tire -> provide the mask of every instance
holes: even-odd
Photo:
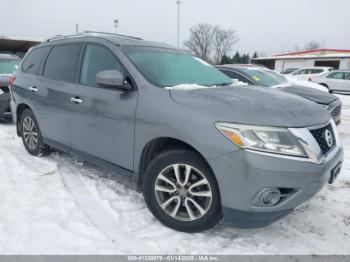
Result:
[[[21,116],[20,123],[20,134],[22,138],[22,141],[28,153],[35,156],[41,156],[49,154],[51,152],[50,147],[46,145],[43,142],[43,138],[40,129],[39,125],[35,117],[33,112],[29,109],[25,109]]]
[[[222,217],[220,194],[216,179],[211,169],[201,156],[191,151],[178,149],[170,151],[163,152],[151,161],[145,172],[143,187],[145,200],[148,207],[154,216],[164,225],[175,230],[189,233],[196,232],[200,232],[214,227]],[[179,176],[175,176],[175,168],[178,172]],[[164,188],[170,192],[163,192]],[[199,204],[201,211],[195,204]],[[181,177],[177,181],[176,177]],[[196,183],[201,184],[196,187]]]

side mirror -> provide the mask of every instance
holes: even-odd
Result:
[[[110,88],[114,88],[124,90],[131,90],[131,85],[127,83],[125,83],[123,74],[120,71],[116,70],[106,70],[100,72],[96,74],[96,81],[97,85],[104,87]]]

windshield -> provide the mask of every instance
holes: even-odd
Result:
[[[170,87],[183,84],[194,84],[208,86],[222,85],[231,84],[232,80],[212,66],[198,58],[195,57],[190,54],[166,49],[147,47],[123,47],[122,49],[133,63],[139,70],[144,77],[151,83],[160,87]]]
[[[267,87],[271,87],[282,84],[286,83],[286,81],[284,77],[279,75],[277,77],[277,73],[273,73],[265,71],[260,70],[250,69],[251,70],[247,70],[245,73],[249,75],[249,77],[253,80],[259,85]]]
[[[5,59],[7,60],[0,60],[0,74],[13,74],[15,70],[16,72],[17,67],[20,62],[19,60],[10,60]]]

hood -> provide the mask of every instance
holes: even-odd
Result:
[[[0,75],[0,87],[8,87],[8,81],[11,76],[12,75]]]
[[[276,92],[276,90],[264,89],[260,87],[248,86],[242,87],[223,87],[189,90],[178,90],[174,89],[169,91],[172,99],[176,102],[205,112],[202,114],[211,115],[215,121],[220,121],[251,125],[283,127],[303,127],[324,124],[330,120],[330,116],[326,109],[319,105],[299,97],[282,92]]]
[[[328,105],[339,98],[331,94],[315,89],[307,87],[299,86],[291,85],[293,86],[288,86],[279,88],[278,90],[291,94],[297,95],[314,102],[325,105]]]

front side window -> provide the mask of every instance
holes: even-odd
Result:
[[[2,59],[4,60],[0,60],[0,75],[5,74],[5,75],[9,74],[13,74],[16,70],[18,65],[20,62],[20,60],[16,59]]]
[[[100,45],[88,44],[86,47],[85,51],[81,70],[80,83],[85,85],[96,86],[96,74],[102,71],[107,70],[118,70],[123,73],[124,73],[123,67],[114,55],[106,48]]]
[[[75,79],[77,71],[77,67],[81,48],[81,44],[71,44],[67,45],[60,45],[53,47],[47,59],[45,64],[44,75],[45,76],[52,79],[64,81],[69,82],[75,82]]]
[[[346,73],[344,73],[344,79],[349,80],[350,80],[350,72]]]
[[[343,79],[343,75],[345,75],[341,72],[334,72],[330,74],[329,74],[327,78],[336,79]]]
[[[50,50],[50,47],[44,47],[40,48],[36,48],[31,51],[25,59],[22,64],[22,71],[25,73],[33,74],[37,74],[39,70],[39,69],[47,55]]]
[[[128,47],[126,46],[121,49],[149,82],[159,87],[170,87],[183,84],[195,84],[209,86],[231,84],[231,79],[212,66],[198,58],[195,57],[190,54],[167,49],[148,47]]]

